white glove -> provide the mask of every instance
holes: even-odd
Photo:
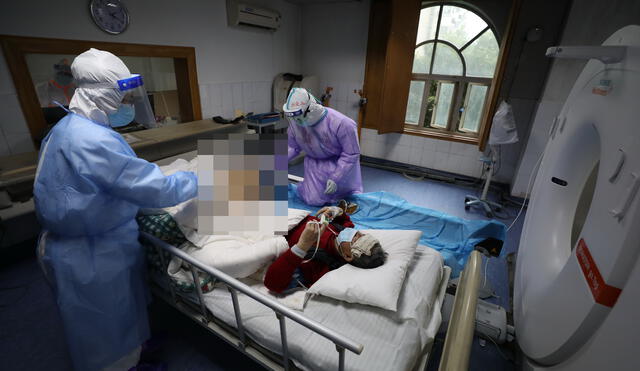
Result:
[[[337,190],[337,185],[334,181],[329,179],[326,183],[326,187],[324,193],[327,194],[332,194],[336,192]]]
[[[342,215],[343,211],[342,209],[336,206],[327,206],[322,208],[316,213],[316,217],[318,217],[322,214],[324,214],[326,218],[330,219],[331,220],[338,216]]]

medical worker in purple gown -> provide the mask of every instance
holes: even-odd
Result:
[[[289,161],[303,151],[306,155],[304,161],[304,180],[297,188],[299,197],[307,204],[317,206],[329,203],[334,203],[348,195],[362,192],[362,182],[359,162],[360,152],[358,140],[356,122],[339,112],[321,105],[312,95],[302,88],[293,88],[282,110],[289,121],[288,134],[288,157]]]

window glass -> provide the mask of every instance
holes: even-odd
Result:
[[[455,83],[441,82],[439,85],[435,107],[435,117],[433,121],[432,126],[442,128],[446,128],[448,123],[450,108],[452,103]]]
[[[413,68],[412,73],[429,73],[429,70],[431,62],[433,47],[433,43],[428,43],[416,48],[414,55]]]
[[[417,125],[419,121],[420,112],[424,90],[425,82],[423,81],[411,81],[406,115],[405,120],[406,123],[409,124]]]
[[[443,9],[438,39],[450,42],[460,48],[468,42],[480,32],[487,27],[487,23],[477,15],[470,11],[460,7],[452,6],[444,6]]]
[[[432,74],[438,74],[459,76],[463,76],[463,67],[461,58],[454,49],[447,45],[442,43],[438,43],[436,49]]]
[[[55,101],[68,108],[77,85],[71,74],[71,65],[77,55],[50,54],[28,53],[25,57],[38,99],[42,108],[47,125],[53,125],[66,115],[66,111],[58,106]],[[144,85],[155,120],[159,123],[168,124],[181,122],[175,70],[173,58],[163,57],[142,57],[122,56],[121,59],[131,72],[142,75]],[[130,125],[116,129],[122,133],[145,129],[134,120]]]
[[[433,80],[429,81],[428,94],[427,99],[422,102],[425,106],[425,111],[423,123],[422,127],[427,127],[431,125],[433,115],[434,111],[436,98],[436,94],[438,89],[438,82]]]
[[[466,131],[477,132],[478,130],[484,105],[486,95],[488,90],[488,86],[482,85],[470,84],[466,95],[463,114],[461,124],[460,126],[461,130]]]
[[[437,4],[421,8],[412,69],[412,78],[405,117],[405,123],[420,128],[433,129],[472,136],[477,136],[483,113],[489,88],[492,82],[499,52],[499,44],[494,33],[488,24],[479,14],[462,6]]]
[[[416,45],[422,42],[435,39],[438,18],[440,6],[431,6],[433,7],[423,8],[420,13],[419,23],[417,35],[416,40]]]
[[[492,32],[487,30],[476,40],[462,51],[466,64],[466,76],[483,77],[493,77],[499,51],[499,48],[496,40]]]

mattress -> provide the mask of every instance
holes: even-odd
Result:
[[[304,310],[304,315],[364,345],[364,351],[359,355],[345,351],[345,368],[349,370],[413,370],[430,345],[441,323],[441,313],[442,297],[439,293],[444,272],[442,256],[429,247],[419,246],[410,265],[401,293],[397,313],[366,305],[352,304],[318,296],[310,298]],[[307,370],[338,370],[338,354],[332,342],[291,320],[286,321],[290,357],[299,368]],[[276,353],[282,354],[279,323],[273,311],[243,294],[239,294],[238,299],[246,334],[262,346]],[[226,288],[220,287],[204,295],[206,307],[218,318],[230,326],[236,327],[231,296]],[[261,281],[248,278],[241,280],[256,290],[264,292],[265,288]]]

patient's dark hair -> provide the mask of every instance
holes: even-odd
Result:
[[[314,250],[310,248],[304,259],[311,259],[322,262],[328,266],[330,270],[333,270],[339,268],[347,262],[337,256],[332,255],[323,249],[319,248],[314,257]]]
[[[375,268],[380,266],[384,264],[387,257],[387,253],[385,253],[380,244],[375,244],[371,249],[371,255],[366,255],[362,254],[359,258],[353,260],[350,264],[360,268],[367,269]]]
[[[371,255],[362,255],[358,258],[353,260],[350,264],[360,268],[366,269],[375,268],[384,264],[386,260],[387,255],[378,243],[371,248]],[[310,259],[313,257],[314,260],[322,262],[328,266],[330,270],[336,269],[347,263],[345,260],[337,256],[329,254],[323,249],[318,249],[315,256],[313,256],[313,249],[310,249],[304,259]]]

